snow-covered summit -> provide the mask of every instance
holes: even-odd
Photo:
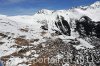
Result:
[[[41,10],[40,10],[36,13],[41,14],[52,14],[53,12],[53,10],[43,9]]]
[[[100,1],[96,1],[94,4],[90,5],[90,6],[95,8],[96,7],[100,7]]]

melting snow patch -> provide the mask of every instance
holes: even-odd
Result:
[[[91,48],[95,47],[91,45],[86,41],[80,38],[81,39],[77,39],[79,42],[80,40],[80,45],[76,46],[76,49],[82,49],[87,48]]]

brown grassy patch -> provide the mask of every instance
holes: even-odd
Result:
[[[16,38],[15,41],[16,44],[21,45],[29,45],[29,40],[28,40],[21,38]]]
[[[2,56],[1,59],[1,60],[5,62],[9,60],[10,56],[10,55],[6,56]]]
[[[43,36],[47,34],[47,32],[43,31],[42,33],[41,31],[41,36]]]

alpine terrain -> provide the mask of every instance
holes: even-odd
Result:
[[[0,57],[1,61],[4,66],[100,66],[100,1],[95,2],[95,3],[88,6],[81,6],[77,7],[67,10],[51,10],[43,9],[39,11],[33,15],[29,16],[30,15],[12,16],[0,15]]]

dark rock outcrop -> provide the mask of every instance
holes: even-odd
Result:
[[[89,36],[97,36],[95,37],[100,38],[100,22],[95,22],[91,20],[88,16],[84,16],[82,17],[78,20],[76,20],[76,32],[77,30],[79,34],[84,37]]]
[[[70,36],[71,32],[71,31],[70,27],[68,23],[64,18],[64,17],[61,16],[61,20],[60,18],[56,18],[58,19],[58,22],[55,22],[55,24],[57,27],[62,33],[62,34]]]

